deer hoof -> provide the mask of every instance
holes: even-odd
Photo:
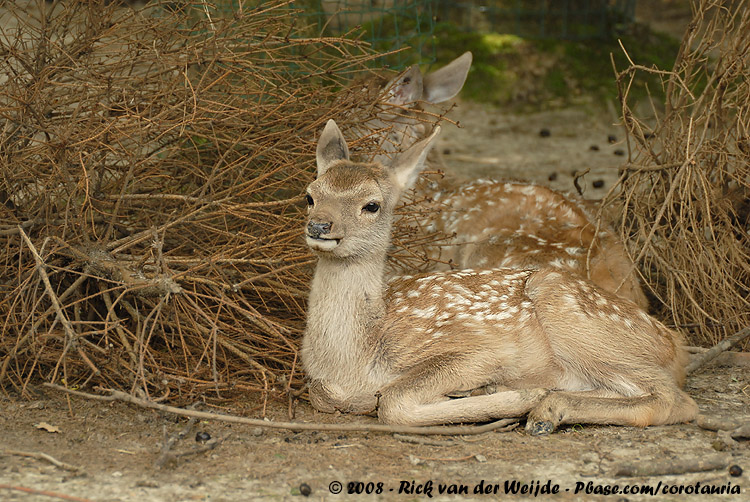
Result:
[[[530,434],[535,436],[540,435],[544,435],[552,433],[555,429],[555,425],[549,421],[540,420],[527,423],[526,429]]]

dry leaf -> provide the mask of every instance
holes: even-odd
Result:
[[[61,433],[62,431],[56,426],[51,425],[45,422],[40,422],[42,423],[35,424],[34,427],[51,433]]]

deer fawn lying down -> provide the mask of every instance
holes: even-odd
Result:
[[[647,301],[625,248],[611,229],[605,227],[598,231],[593,204],[536,184],[482,180],[459,184],[418,182],[416,199],[427,198],[433,209],[411,223],[429,233],[442,232],[452,237],[447,245],[427,247],[428,256],[437,263],[436,270],[449,269],[543,266],[557,268],[589,279],[599,286],[647,308]],[[375,161],[387,163],[388,159],[396,151],[407,147],[426,134],[430,124],[421,119],[420,102],[439,103],[454,98],[464,85],[472,60],[471,53],[467,53],[440,69],[423,77],[417,65],[413,66],[388,83],[383,89],[383,102],[396,107],[396,111],[386,109],[375,119],[367,124],[367,128],[382,131],[381,147],[385,153],[375,157]]]
[[[683,364],[686,358],[681,337],[648,316],[637,306],[560,269],[536,269],[466,270],[396,278],[386,284],[384,277],[394,211],[402,193],[413,185],[440,128],[396,158],[389,169],[378,163],[350,162],[347,143],[335,123],[329,120],[317,145],[317,179],[308,186],[307,244],[319,257],[310,291],[307,327],[300,354],[309,379],[311,402],[319,411],[376,412],[385,423],[420,425],[483,421],[528,414],[527,429],[534,433],[547,433],[564,423],[598,423],[642,426],[690,421],[697,414],[696,404],[680,387],[684,379]],[[449,394],[493,384],[502,389],[498,393],[450,399]]]

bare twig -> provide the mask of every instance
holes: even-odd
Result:
[[[714,345],[750,324],[750,266],[750,234],[746,208],[750,199],[750,149],[746,140],[750,135],[750,70],[746,64],[750,53],[750,12],[738,3],[728,4],[719,0],[704,0],[696,3],[693,18],[684,36],[673,69],[648,68],[633,60],[622,46],[630,66],[615,73],[629,156],[621,177],[608,193],[604,203],[619,210],[622,216],[619,230],[632,258],[658,302],[660,316],[671,318],[669,324],[692,327],[688,334],[693,344]],[[664,106],[653,105],[653,117],[640,118],[635,114],[630,91],[644,76],[660,78],[666,91]],[[705,362],[699,357],[691,371]]]
[[[736,440],[739,439],[750,439],[750,422],[745,422],[745,423],[734,429],[728,432],[731,438]]]
[[[743,329],[736,334],[720,342],[710,349],[693,358],[686,368],[686,372],[689,374],[693,373],[728,349],[741,342],[750,336],[750,327],[748,327]]]
[[[25,493],[64,500],[74,502],[93,502],[93,500],[64,494],[45,490],[40,490],[32,488],[4,484],[0,484],[0,489],[5,489],[19,491]]]
[[[460,457],[425,457],[413,456],[420,461],[428,461],[451,462],[461,462],[473,459],[478,456],[474,454],[464,456]]]
[[[576,171],[574,179],[574,187],[575,187],[578,194],[582,197],[584,196],[584,192],[580,184],[580,180],[585,177],[585,175],[589,173],[590,172],[590,168],[588,168],[581,172]]]
[[[202,446],[196,447],[186,451],[172,453],[171,455],[174,459],[183,458],[189,456],[196,455],[210,451],[214,450],[230,437],[231,437],[231,433],[225,437],[212,439],[208,441]]]
[[[349,133],[354,127],[365,140],[356,143],[356,154],[365,160],[381,152],[372,118],[384,110],[383,85],[392,75],[374,76],[370,65],[378,54],[364,42],[344,36],[315,37],[297,17],[301,9],[289,9],[289,0],[269,0],[249,15],[205,16],[205,6],[191,5],[153,15],[154,4],[123,10],[118,2],[59,2],[39,16],[40,2],[3,2],[3,14],[14,28],[0,29],[0,171],[0,264],[0,385],[23,390],[31,380],[55,381],[64,372],[67,386],[100,385],[139,390],[144,394],[194,399],[201,395],[219,401],[264,391],[263,400],[281,398],[295,373],[313,257],[301,238],[303,192],[313,173],[315,138],[330,117]],[[421,249],[442,236],[435,234],[400,238],[393,254],[417,268],[429,263]],[[350,82],[361,74],[374,83],[366,93]],[[427,124],[444,120],[444,112],[425,113],[419,118]]]
[[[65,353],[75,342],[77,337],[70,321],[64,313],[61,306],[58,298],[50,282],[45,266],[44,262],[23,228],[19,226],[19,232],[33,256],[36,263],[36,269],[42,279],[46,293],[50,300],[56,313],[58,321],[61,323],[65,331],[67,340]]]
[[[165,440],[159,456],[154,463],[155,468],[161,468],[170,460],[174,458],[174,453],[170,451],[175,444],[190,434],[197,419],[196,417],[190,417],[188,421],[185,425],[179,432],[168,437],[164,432]]]
[[[733,439],[746,439],[750,438],[750,421],[738,419],[732,419],[712,417],[700,414],[696,420],[696,425],[703,429],[721,432],[726,432]]]
[[[479,426],[450,426],[428,427],[394,426],[379,424],[330,424],[291,422],[274,422],[261,419],[254,419],[229,415],[221,415],[213,413],[194,411],[146,401],[117,390],[109,390],[109,396],[100,396],[65,388],[51,383],[44,383],[47,387],[81,397],[102,401],[121,401],[143,407],[188,417],[192,417],[203,420],[213,420],[250,425],[268,428],[301,431],[324,431],[375,432],[429,435],[469,435],[480,434],[503,428],[515,423],[518,419],[505,419]]]
[[[636,462],[631,462],[619,463],[612,466],[611,471],[611,475],[615,477],[646,477],[670,475],[676,475],[688,473],[709,471],[723,469],[727,467],[732,459],[731,455],[721,454],[693,458],[663,459],[653,459]]]
[[[5,449],[0,451],[0,454],[28,457],[46,461],[57,467],[68,471],[77,472],[81,470],[80,468],[64,462],[60,461],[49,455],[41,452],[29,452]]]
[[[438,440],[417,436],[413,436],[401,434],[393,434],[394,439],[404,442],[424,445],[435,446],[453,446],[457,444],[455,440]]]
[[[733,430],[740,426],[742,422],[736,419],[719,418],[701,414],[696,419],[696,425],[703,429],[715,431],[724,430]]]

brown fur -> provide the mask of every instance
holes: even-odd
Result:
[[[685,355],[680,335],[651,318],[638,306],[561,269],[524,269],[466,270],[397,278],[385,283],[384,272],[394,208],[402,192],[412,184],[437,133],[408,149],[389,170],[377,164],[351,163],[344,148],[333,158],[327,145],[344,140],[331,120],[318,143],[318,177],[307,190],[314,203],[309,207],[307,244],[320,256],[310,291],[307,331],[303,340],[302,361],[311,383],[311,401],[320,411],[376,412],[384,422],[418,425],[481,421],[529,414],[527,429],[543,434],[564,423],[605,423],[642,426],[693,420],[698,410],[693,400],[680,389]],[[497,393],[452,399],[447,395],[490,385],[502,389]],[[315,228],[327,228],[319,236]]]
[[[580,277],[586,277],[601,287],[646,308],[647,302],[623,245],[609,228],[596,232],[595,218],[583,201],[571,198],[546,187],[524,183],[477,180],[457,187],[441,191],[431,196],[435,211],[419,223],[429,232],[440,232],[455,236],[449,246],[434,247],[431,257],[439,263],[449,262],[457,268],[550,267],[568,271]]]

